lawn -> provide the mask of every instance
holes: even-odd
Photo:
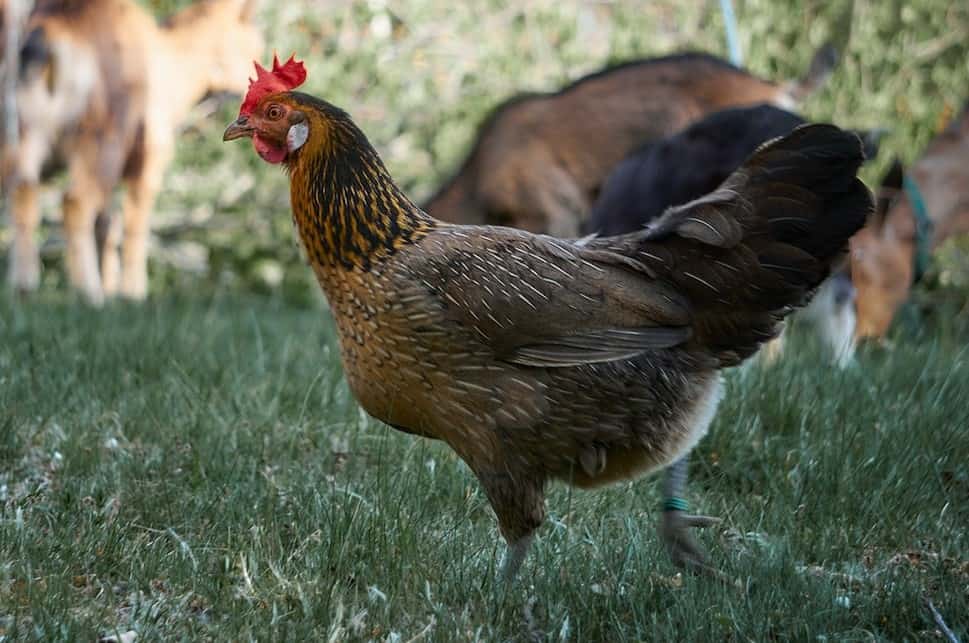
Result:
[[[160,296],[144,306],[114,304],[94,312],[50,293],[27,303],[2,300],[0,314],[0,635],[13,639],[94,640],[98,635],[136,631],[140,640],[539,640],[766,640],[770,639],[883,640],[937,638],[927,598],[961,638],[969,635],[969,348],[969,325],[950,314],[926,320],[931,326],[896,339],[894,349],[865,350],[856,366],[840,373],[816,357],[809,337],[795,338],[794,352],[773,369],[755,365],[731,372],[721,412],[696,457],[690,495],[697,509],[725,518],[723,526],[701,536],[713,557],[740,588],[677,574],[654,536],[659,496],[655,477],[593,493],[556,487],[548,500],[549,516],[519,584],[506,593],[494,582],[499,540],[491,510],[466,467],[442,446],[396,432],[362,415],[342,379],[331,320],[319,306],[294,307],[276,298],[220,293]]]

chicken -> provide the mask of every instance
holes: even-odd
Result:
[[[708,428],[722,394],[720,369],[740,363],[777,332],[782,318],[805,301],[845,252],[848,238],[863,225],[871,207],[871,195],[855,174],[863,158],[858,138],[829,125],[808,125],[760,149],[717,190],[701,199],[667,212],[645,231],[577,243],[509,228],[445,224],[424,213],[399,189],[362,131],[338,107],[293,89],[305,80],[305,68],[292,59],[267,71],[259,66],[237,119],[225,131],[224,140],[250,137],[259,156],[289,170],[294,223],[335,318],[346,378],[354,395],[370,415],[400,430],[445,441],[470,467],[486,493],[508,546],[501,566],[504,579],[513,580],[545,515],[544,490],[552,479],[589,489],[669,466],[660,532],[675,562],[696,571],[713,569],[688,531],[713,519],[688,514],[684,500],[687,455]]]

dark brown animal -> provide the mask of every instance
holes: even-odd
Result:
[[[668,136],[708,113],[734,106],[767,102],[790,109],[821,84],[835,64],[834,50],[827,46],[818,51],[805,79],[780,85],[756,77],[712,55],[691,53],[625,63],[585,77],[553,94],[530,94],[514,98],[496,108],[479,129],[473,148],[456,175],[425,203],[424,209],[433,216],[456,223],[506,225],[562,237],[576,237],[608,172],[632,151],[647,142]]]
[[[344,111],[311,96],[290,90],[305,78],[300,62],[261,71],[225,141],[250,136],[261,158],[288,168],[294,220],[311,265],[327,297],[336,322],[346,377],[365,411],[400,430],[446,441],[466,462],[482,484],[510,547],[502,569],[513,578],[545,513],[544,490],[550,480],[562,480],[581,487],[597,487],[671,464],[662,532],[675,561],[695,569],[709,569],[687,530],[710,520],[688,515],[681,500],[687,454],[706,431],[721,395],[720,369],[738,364],[777,333],[782,318],[805,301],[847,250],[847,239],[862,226],[871,206],[869,192],[855,176],[863,157],[858,137],[831,126],[806,126],[759,151],[717,191],[666,214],[645,232],[578,243],[510,228],[451,225],[428,216],[401,192],[365,136]]]
[[[951,236],[969,233],[969,103],[960,115],[941,133],[932,140],[920,158],[904,173],[899,166],[893,169],[883,183],[879,213],[851,242],[851,275],[857,290],[857,334],[859,338],[884,338],[898,309],[908,297],[912,284],[916,277],[916,264],[926,262],[932,250]]]
[[[147,250],[150,212],[172,153],[176,128],[194,104],[208,91],[244,90],[248,72],[238,56],[258,56],[263,46],[261,36],[250,23],[254,0],[206,0],[181,11],[161,27],[133,0],[41,0],[30,19],[21,53],[17,97],[20,121],[20,144],[3,149],[5,190],[11,192],[14,235],[9,275],[13,288],[26,291],[38,287],[41,267],[35,237],[39,221],[38,192],[46,166],[65,164],[71,179],[62,205],[69,281],[94,305],[117,291],[130,298],[142,299],[147,293]],[[99,267],[94,218],[108,208],[113,189],[124,183],[123,230],[112,225]],[[123,257],[118,257],[118,245],[123,235]]]

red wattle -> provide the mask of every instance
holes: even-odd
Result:
[[[281,163],[286,157],[288,152],[285,146],[281,147],[274,146],[260,138],[258,134],[253,136],[253,143],[256,150],[259,155],[264,161],[275,164]]]

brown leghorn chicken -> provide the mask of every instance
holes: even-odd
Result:
[[[292,60],[269,71],[259,67],[236,121],[227,128],[223,140],[250,137],[263,160],[284,165],[290,173],[293,217],[310,262],[333,310],[348,384],[367,413],[400,430],[445,441],[466,462],[482,484],[508,545],[502,565],[503,577],[513,579],[545,514],[543,489],[554,478],[586,489],[625,479],[668,465],[661,533],[675,562],[695,570],[712,571],[688,530],[714,521],[685,513],[686,455],[707,430],[721,395],[720,369],[738,364],[778,332],[782,319],[805,301],[845,253],[848,238],[863,225],[872,205],[869,191],[855,176],[863,157],[858,137],[827,125],[807,125],[761,148],[718,189],[700,200],[669,210],[645,231],[576,243],[508,228],[448,225],[425,214],[398,188],[368,140],[345,112],[324,101],[292,90],[306,79],[303,65]]]

